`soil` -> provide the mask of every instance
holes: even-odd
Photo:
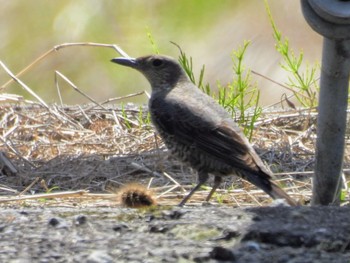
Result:
[[[1,262],[137,262],[280,262],[300,263],[315,262],[350,262],[350,207],[301,207],[293,208],[284,206],[245,208],[234,208],[223,205],[204,204],[200,206],[189,206],[181,208],[174,206],[162,206],[146,209],[134,209],[117,207],[103,208],[69,208],[61,207],[13,208],[9,207],[1,209],[0,222],[1,251],[0,256]]]

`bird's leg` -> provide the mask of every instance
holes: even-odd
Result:
[[[220,176],[215,176],[214,180],[214,184],[209,194],[206,199],[207,202],[209,202],[209,201],[216,190],[220,185],[222,181],[222,177]]]
[[[190,192],[180,203],[179,206],[183,206],[194,193],[207,181],[209,176],[207,172],[199,171],[198,174],[198,183]]]

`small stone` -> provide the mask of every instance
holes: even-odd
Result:
[[[112,229],[117,232],[121,232],[122,231],[127,230],[129,229],[128,225],[124,224],[117,224],[119,225],[115,225]]]
[[[156,225],[152,225],[151,227],[150,225],[149,232],[152,233],[164,233],[168,232],[169,228],[166,226]]]
[[[219,246],[215,247],[213,249],[209,254],[211,259],[226,261],[231,261],[235,260],[235,257],[232,251],[229,249]]]
[[[84,215],[78,215],[75,219],[75,224],[78,225],[82,225],[86,223],[87,221],[87,217]]]
[[[55,226],[59,225],[60,222],[59,221],[57,218],[51,218],[48,223],[50,226],[57,227]]]
[[[111,256],[105,251],[97,250],[95,250],[89,255],[86,262],[89,263],[111,263],[115,262]]]
[[[250,251],[258,251],[260,250],[260,246],[259,243],[252,241],[248,241],[247,243],[246,241],[245,247]]]
[[[164,211],[162,212],[163,218],[164,219],[180,219],[184,214],[184,212],[177,210],[172,210],[170,211]]]

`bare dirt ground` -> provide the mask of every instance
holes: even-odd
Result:
[[[50,207],[37,207],[5,208],[1,210],[0,221],[1,249],[0,262],[248,262],[311,262],[350,262],[350,224],[348,219],[350,211],[349,207],[302,207],[298,208],[278,207],[233,208],[229,206],[212,205],[181,208],[175,207],[165,207],[142,211],[117,207],[92,208],[84,207],[67,208],[58,206]]]
[[[181,208],[175,206],[192,186],[196,177],[192,170],[171,158],[147,120],[147,113],[145,109],[129,105],[119,108],[108,105],[51,106],[47,108],[42,105],[19,100],[14,103],[0,105],[0,149],[7,157],[1,156],[0,217],[1,262],[232,262],[350,262],[350,236],[347,179],[348,153],[345,158],[343,202],[341,207],[307,207],[311,194],[310,179],[313,173],[314,157],[315,123],[316,113],[311,111],[275,111],[264,115],[256,125],[253,142],[258,152],[276,175],[276,180],[293,197],[307,206],[296,208],[280,206],[273,202],[261,191],[235,177],[227,179],[210,204],[202,203],[210,188],[204,188],[195,195],[187,207]],[[138,182],[153,190],[158,206],[146,209],[134,209],[121,207],[118,189],[129,182]]]

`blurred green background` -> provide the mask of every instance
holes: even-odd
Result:
[[[77,0],[73,1],[67,0],[54,1],[40,0],[31,1],[25,0],[0,0],[2,13],[0,20],[0,59],[13,72],[18,72],[42,54],[56,45],[69,42],[95,42],[117,44],[133,57],[154,53],[146,32],[151,32],[161,52],[177,58],[179,51],[170,41],[177,42],[188,55],[192,56],[196,72],[205,64],[206,68],[206,80],[215,86],[218,79],[223,85],[232,79],[232,71],[231,52],[246,40],[252,40],[245,61],[246,67],[282,83],[286,82],[286,74],[279,66],[280,58],[275,50],[272,32],[262,0],[239,1],[229,0],[179,0],[175,1],[163,0],[144,1],[140,0]],[[147,81],[137,72],[111,63],[110,59],[119,55],[114,50],[106,48],[80,47],[68,47],[52,54],[23,75],[21,79],[48,103],[59,103],[54,80],[54,71],[58,70],[67,77],[83,91],[98,101],[103,101],[107,99],[145,90],[151,91]],[[269,0],[271,12],[280,30],[288,38],[293,49],[304,51],[305,59],[313,63],[320,60],[321,52],[321,37],[309,28],[302,15],[299,1]],[[262,92],[261,96],[262,104],[269,104],[278,101],[286,90],[255,75],[254,78]],[[88,103],[86,99],[77,93],[64,82],[59,81],[64,104]],[[2,92],[26,95],[27,99],[34,99],[13,82]],[[9,80],[9,76],[1,68],[0,73],[0,84],[2,85]],[[144,95],[124,101],[142,103],[148,101]]]

